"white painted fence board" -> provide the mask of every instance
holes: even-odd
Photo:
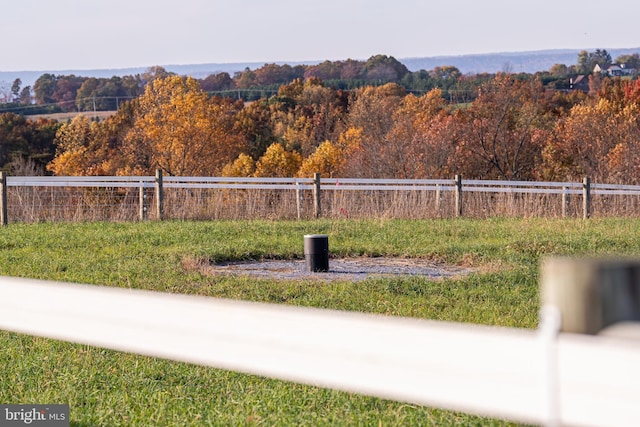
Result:
[[[7,184],[10,185],[46,184],[63,182],[64,183],[82,183],[86,182],[97,183],[109,183],[114,182],[118,183],[129,182],[138,182],[143,181],[154,182],[155,177],[148,176],[23,176],[9,176]]]
[[[272,178],[266,177],[262,178],[248,177],[194,177],[172,176],[164,176],[163,179],[164,183],[171,182],[180,183],[178,182],[190,183],[194,182],[199,183],[253,183],[257,184],[274,183],[287,183],[293,185],[297,182],[311,184],[315,181],[313,179],[297,178],[280,178],[276,177]]]
[[[327,191],[434,191],[439,190],[443,191],[454,190],[456,186],[444,186],[438,187],[434,186],[412,185],[358,185],[341,184],[337,185],[322,185],[320,190]]]
[[[510,187],[479,187],[463,186],[463,192],[497,193],[510,193],[515,194],[519,193],[528,194],[576,194],[583,195],[583,190],[573,190],[569,189],[565,190],[561,189],[526,188]]]
[[[454,185],[454,180],[450,179],[377,179],[355,178],[321,178],[321,184],[333,185],[352,184],[384,185],[439,185]]]
[[[168,183],[164,182],[164,188],[189,189],[240,189],[255,190],[259,189],[280,190],[311,190],[315,187],[312,185],[301,185],[289,184],[285,185],[273,184],[240,184],[226,183],[222,184],[206,183],[190,183],[186,185],[183,183]]]
[[[548,343],[537,331],[449,323],[227,300],[144,291],[0,277],[0,328],[8,330],[104,347],[112,349],[250,373],[402,401],[533,423],[544,423],[550,418],[547,408],[557,406],[560,410],[559,419],[566,424],[611,426],[640,425],[640,343],[599,337],[561,335],[558,341],[559,405],[549,405],[548,372]]]
[[[516,181],[494,180],[463,180],[463,185],[501,186],[512,187],[569,187],[582,188],[582,183],[570,182],[547,182],[525,181]]]
[[[572,334],[562,334],[558,344],[558,366],[562,420],[565,425],[600,426],[640,426],[640,341],[617,339],[595,336]]]
[[[163,180],[165,188],[204,189],[221,189],[312,190],[314,181],[309,178],[266,178],[244,177],[187,177],[165,176]],[[452,179],[371,179],[349,178],[321,178],[321,190],[351,191],[454,191],[456,188]],[[7,178],[7,186],[60,187],[135,188],[152,188],[155,184],[155,177],[149,176],[138,177],[134,176],[69,176],[11,177]],[[582,183],[567,182],[502,181],[498,180],[462,180],[462,192],[529,194],[570,194],[583,195]],[[640,186],[607,184],[592,184],[591,195],[640,195]]]

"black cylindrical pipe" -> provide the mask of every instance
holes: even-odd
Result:
[[[304,235],[304,249],[306,270],[310,272],[325,272],[329,271],[329,259],[328,236],[329,235],[319,234]]]

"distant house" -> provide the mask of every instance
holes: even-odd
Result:
[[[571,78],[570,81],[570,89],[573,90],[580,90],[584,92],[589,92],[589,81],[587,76],[583,75],[579,75],[575,78]]]
[[[595,73],[600,73],[608,75],[614,77],[620,77],[624,76],[631,75],[637,72],[637,70],[633,68],[628,68],[623,64],[612,64],[604,70],[600,65],[596,64],[593,71]]]

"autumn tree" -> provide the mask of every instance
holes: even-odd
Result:
[[[132,174],[140,171],[139,168],[133,167],[133,163],[141,163],[140,159],[130,155],[130,147],[124,144],[127,133],[133,128],[135,103],[131,102],[122,105],[120,109],[113,115],[101,122],[91,121],[84,116],[77,116],[70,122],[62,125],[56,135],[56,157],[48,164],[48,170],[57,175],[96,175],[101,176],[124,175]],[[144,157],[145,153],[139,156]]]
[[[335,62],[327,60],[319,64],[308,67],[305,71],[304,76],[305,79],[312,78],[318,78],[324,81],[331,80],[337,80],[341,79],[342,73],[342,62]]]
[[[323,177],[329,177],[331,178],[340,176],[342,172],[342,168],[344,161],[344,157],[347,153],[338,146],[329,141],[325,141],[309,156],[303,160],[300,168],[298,172],[298,176],[303,177],[310,177],[319,172]]]
[[[291,177],[295,176],[301,165],[302,161],[300,154],[295,151],[287,151],[280,143],[275,143],[268,147],[264,155],[256,162],[255,177]]]
[[[272,117],[274,134],[283,141],[287,149],[300,151],[302,155],[307,156],[313,152],[323,141],[335,139],[343,129],[347,106],[347,97],[344,92],[325,87],[321,80],[312,78],[304,81],[298,79],[291,83],[280,88],[277,99],[280,100],[280,109]]]
[[[74,118],[70,123],[63,124],[56,134],[56,155],[52,162],[48,165],[48,169],[56,175],[105,175],[101,167],[101,160],[106,160],[108,157],[105,148],[96,143],[94,136],[99,125],[97,122],[90,122],[85,116],[79,115]]]
[[[509,180],[533,179],[534,172],[541,155],[542,141],[546,124],[541,113],[542,86],[539,80],[522,81],[509,74],[500,74],[493,80],[483,85],[477,98],[469,108],[459,111],[456,116],[460,132],[455,169],[464,176],[480,178],[499,178]]]
[[[640,170],[638,166],[640,147],[640,101],[636,94],[638,83],[622,81],[618,79],[606,79],[596,99],[587,99],[572,108],[569,115],[556,123],[555,128],[544,149],[544,178],[552,180],[578,180],[587,175],[598,181],[607,182],[635,183],[640,182]]]
[[[222,167],[234,159],[246,147],[245,142],[235,127],[235,117],[240,106],[221,98],[209,98],[194,79],[171,76],[163,79],[157,79],[148,84],[144,93],[140,98],[133,127],[127,136],[128,144],[141,145],[149,157],[151,167],[163,169],[169,175],[214,175],[220,173]]]
[[[256,168],[256,163],[253,158],[246,154],[242,153],[231,163],[226,165],[222,170],[221,175],[225,177],[250,177],[254,176]]]
[[[447,164],[455,149],[455,133],[452,119],[440,89],[435,89],[420,97],[409,95],[404,98],[400,106],[393,114],[394,124],[387,138],[388,142],[378,154],[390,164],[395,164],[396,170],[394,177],[407,179],[412,178],[435,178],[449,175]]]
[[[394,114],[406,93],[402,87],[393,83],[389,83],[382,86],[375,87],[369,86],[354,92],[349,107],[349,113],[347,119],[348,127],[356,129],[362,129],[361,150],[359,154],[358,168],[348,167],[349,172],[355,177],[394,177],[397,165],[380,156],[389,143],[388,136],[394,125]]]
[[[272,120],[273,105],[269,100],[264,99],[253,102],[237,113],[237,128],[247,143],[246,153],[255,160],[262,156],[269,146],[278,141],[273,129]]]
[[[216,74],[212,74],[203,79],[200,83],[201,88],[206,92],[213,92],[224,91],[232,89],[236,86],[235,85],[230,75],[225,72]]]

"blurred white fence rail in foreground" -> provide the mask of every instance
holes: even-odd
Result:
[[[640,426],[640,342],[573,334],[556,334],[554,325],[537,331],[440,322],[287,306],[244,302],[155,292],[0,277],[0,328],[11,331],[265,376],[407,402],[536,424],[599,426]]]
[[[155,176],[9,177],[0,171],[0,223],[52,221],[129,221],[149,219],[292,219],[325,217],[330,218],[433,218],[461,216],[479,218],[498,216],[545,217],[637,216],[640,212],[640,186],[592,183],[587,177],[581,182],[552,182],[464,180],[459,175],[452,179],[378,179],[322,178],[317,174],[312,178],[166,177],[159,170]]]

